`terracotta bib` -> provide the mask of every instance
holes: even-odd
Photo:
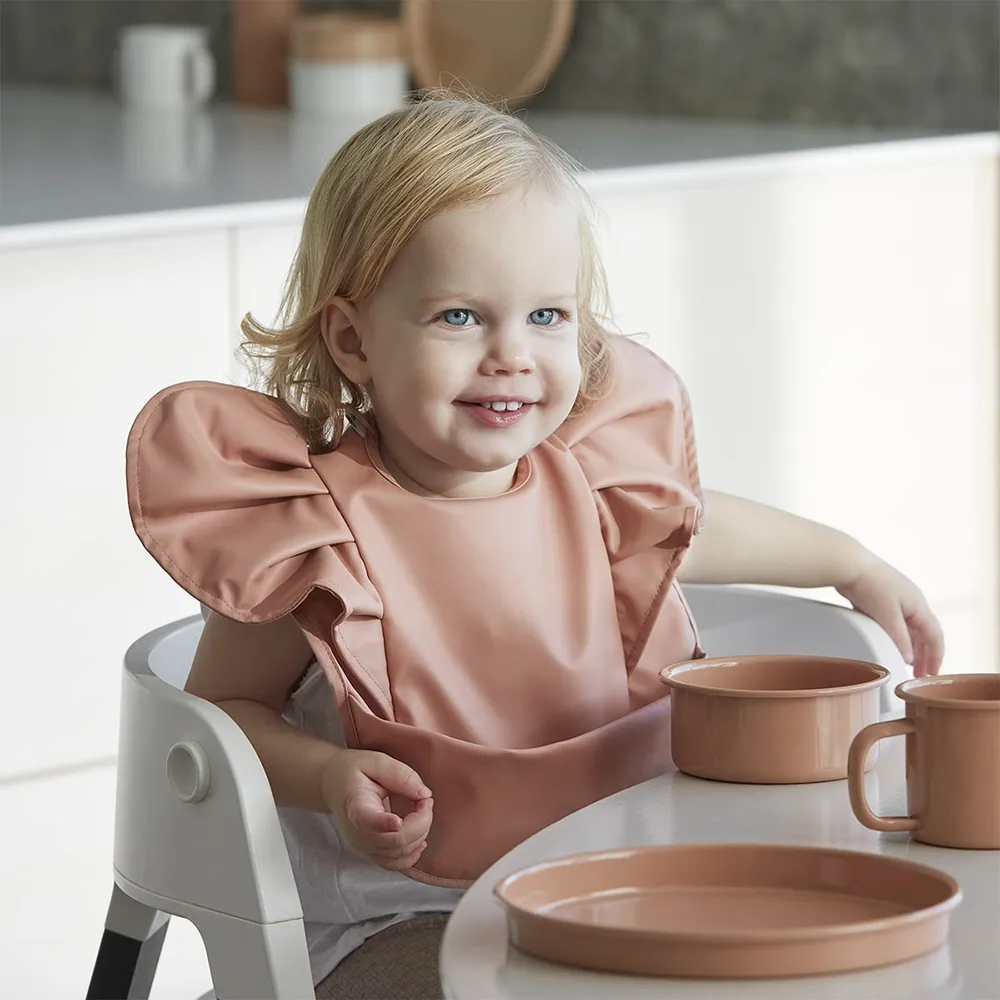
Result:
[[[411,765],[435,794],[435,814],[428,845],[411,877],[434,883],[465,885],[524,838],[576,809],[670,768],[667,703],[656,673],[670,663],[699,654],[694,627],[674,580],[680,559],[697,527],[701,504],[687,396],[675,374],[649,351],[621,339],[613,392],[523,459],[513,488],[503,496],[463,500],[415,496],[396,485],[381,463],[376,440],[348,434],[334,452],[313,456],[278,402],[245,389],[193,382],[162,391],[141,411],[128,441],[128,488],[133,524],[148,550],[183,588],[217,612],[239,621],[261,623],[293,612],[334,688],[349,747],[381,750]]]

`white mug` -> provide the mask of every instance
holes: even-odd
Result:
[[[120,32],[115,68],[118,92],[123,103],[130,107],[179,110],[200,107],[212,97],[215,85],[215,65],[208,47],[208,30],[200,26],[131,25]]]

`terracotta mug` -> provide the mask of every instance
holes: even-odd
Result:
[[[914,839],[937,846],[976,849],[1000,849],[1000,674],[958,674],[908,680],[895,689],[906,706],[905,718],[883,721],[866,727],[853,739],[848,758],[848,781],[851,804],[857,818],[865,827],[882,832],[909,831]],[[906,735],[907,817],[879,817],[872,812],[865,798],[863,765],[871,747],[879,740],[894,735]]]

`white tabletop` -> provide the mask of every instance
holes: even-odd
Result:
[[[441,971],[447,1000],[638,1000],[648,998],[766,998],[773,1000],[932,998],[1000,999],[1000,851],[949,850],[918,844],[904,834],[879,834],[863,828],[852,815],[845,781],[799,786],[756,786],[715,783],[673,773],[614,795],[560,821],[526,841],[490,869],[465,895],[448,925],[442,946]],[[611,848],[693,842],[760,842],[826,846],[875,852],[924,863],[949,873],[960,883],[965,898],[953,915],[949,947],[904,964],[854,974],[778,980],[687,980],[621,976],[573,969],[539,961],[508,947],[505,913],[492,896],[493,886],[503,877],[523,867],[568,854]],[[903,739],[881,742],[880,760],[868,779],[868,798],[876,812],[886,815],[905,813]]]

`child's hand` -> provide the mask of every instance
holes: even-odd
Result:
[[[342,833],[353,847],[385,869],[401,871],[414,865],[425,847],[432,818],[432,800],[430,791],[412,768],[383,753],[358,750],[346,750],[336,756],[327,769],[323,779],[324,796],[337,819]],[[413,802],[413,808],[402,817],[393,811],[389,798]]]
[[[859,611],[874,619],[894,641],[907,663],[912,665],[916,677],[937,674],[943,658],[944,642],[942,629],[921,591],[908,578],[880,559],[867,552],[860,573],[849,583],[836,588]]]

